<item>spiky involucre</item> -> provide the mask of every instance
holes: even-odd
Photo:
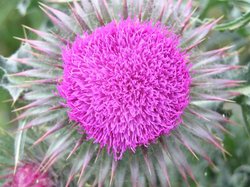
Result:
[[[198,104],[197,101],[226,101],[235,94],[228,92],[223,88],[237,86],[239,81],[220,79],[214,76],[239,67],[219,64],[223,55],[227,54],[228,48],[224,48],[211,51],[200,51],[196,48],[204,39],[210,30],[214,27],[218,20],[207,22],[196,27],[190,20],[192,16],[191,7],[191,1],[160,1],[105,0],[95,1],[82,0],[80,4],[75,1],[70,6],[70,15],[42,4],[41,7],[57,28],[57,33],[43,32],[25,27],[40,36],[41,40],[35,40],[21,39],[33,48],[30,57],[23,59],[17,59],[18,62],[28,65],[31,69],[11,75],[27,77],[26,82],[22,82],[16,87],[24,87],[28,90],[21,97],[31,103],[17,110],[27,110],[16,119],[25,119],[29,120],[24,129],[48,124],[52,126],[35,144],[43,140],[48,136],[57,133],[52,137],[53,141],[43,161],[49,168],[56,160],[64,155],[69,154],[68,158],[75,154],[67,186],[76,175],[80,187],[87,183],[96,186],[108,185],[123,186],[126,178],[130,178],[129,186],[143,186],[147,185],[156,186],[163,186],[170,185],[167,164],[171,160],[176,166],[185,181],[188,175],[195,181],[192,171],[180,146],[185,146],[194,156],[199,155],[204,158],[212,165],[212,161],[199,144],[200,140],[210,143],[224,152],[223,147],[214,133],[227,130],[219,123],[231,122],[219,114]],[[77,36],[86,33],[90,34],[98,28],[109,24],[113,21],[118,24],[123,20],[127,20],[128,18],[137,20],[141,25],[150,21],[155,24],[160,23],[180,37],[178,48],[188,54],[188,61],[193,65],[188,70],[191,77],[189,96],[190,101],[181,117],[183,123],[169,134],[164,133],[152,144],[147,147],[141,146],[134,153],[127,151],[121,160],[117,161],[104,149],[97,144],[85,139],[85,132],[82,136],[77,132],[79,123],[69,122],[65,105],[65,100],[56,95],[56,86],[63,81],[63,64],[61,56],[61,48],[65,49],[68,44],[75,42]],[[61,89],[61,95],[65,95]]]

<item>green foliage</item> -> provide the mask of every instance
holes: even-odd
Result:
[[[1,10],[0,13],[0,37],[1,35],[0,47],[1,55],[6,56],[7,56],[11,55],[14,51],[18,49],[20,42],[13,38],[13,36],[24,37],[24,30],[22,29],[22,25],[28,25],[31,27],[37,28],[41,26],[42,22],[44,22],[46,19],[43,15],[42,11],[39,9],[38,5],[38,1],[34,0],[1,0],[0,3]]]
[[[15,103],[18,98],[23,90],[22,88],[14,87],[15,84],[20,81],[18,78],[14,77],[11,76],[12,73],[15,73],[19,71],[23,67],[18,64],[18,63],[14,61],[14,59],[27,57],[28,54],[25,51],[30,47],[26,45],[21,47],[11,56],[12,57],[7,58],[0,56],[0,70],[3,72],[0,78],[0,86],[7,90],[10,94],[12,98],[14,103]]]
[[[197,10],[201,13],[198,20],[203,20],[222,17],[220,24],[215,27],[216,31],[209,37],[209,41],[205,48],[216,48],[227,45],[233,45],[235,49],[239,51],[239,59],[235,59],[240,65],[245,66],[239,74],[228,75],[239,79],[248,80],[241,87],[234,90],[244,95],[234,98],[235,104],[227,105],[212,106],[225,115],[236,121],[239,125],[228,127],[232,135],[225,135],[224,140],[224,146],[232,156],[222,156],[216,152],[211,152],[212,158],[217,163],[217,168],[212,168],[204,161],[197,161],[191,158],[190,161],[196,164],[196,168],[193,168],[198,179],[199,185],[207,187],[211,186],[221,187],[225,186],[234,187],[246,187],[250,186],[250,149],[250,55],[250,0],[195,0],[194,5],[200,8]],[[23,148],[23,140],[24,134],[19,134],[16,138],[16,144],[11,135],[5,130],[10,128],[7,122],[10,119],[11,111],[10,105],[4,101],[10,99],[10,95],[15,102],[23,90],[8,86],[8,82],[19,81],[7,75],[11,73],[15,73],[19,67],[15,63],[11,58],[7,60],[4,56],[8,56],[12,54],[13,58],[24,54],[22,50],[29,46],[23,46],[19,51],[15,52],[20,45],[20,42],[13,38],[13,36],[24,37],[25,33],[22,28],[22,25],[37,28],[45,25],[47,18],[43,14],[38,7],[38,1],[34,0],[1,0],[0,5],[1,9],[0,14],[0,34],[1,38],[0,45],[0,76],[1,84],[6,90],[0,88],[0,164],[10,165],[19,160],[22,154]],[[177,178],[174,186],[185,186],[182,181]],[[14,150],[18,153],[15,159],[10,157],[14,154]],[[176,177],[175,172],[172,177]],[[12,158],[7,160],[3,158]],[[77,164],[73,167],[78,167]]]
[[[223,31],[230,31],[238,29],[246,25],[250,22],[250,12],[248,12],[244,14],[240,17],[228,23],[226,23],[220,24],[215,27],[216,30]]]

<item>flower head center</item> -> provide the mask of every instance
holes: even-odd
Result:
[[[69,109],[69,117],[74,121],[79,122],[80,126],[88,136],[88,138],[93,139],[103,147],[105,146],[113,151],[115,158],[119,159],[126,150],[130,149],[134,151],[137,146],[147,145],[163,134],[168,134],[171,130],[179,125],[181,120],[181,115],[189,102],[189,88],[191,80],[188,69],[186,56],[179,47],[179,38],[172,32],[162,25],[149,22],[142,23],[135,20],[127,19],[118,23],[112,22],[103,27],[98,28],[91,34],[85,34],[76,38],[72,44],[63,50],[64,70],[63,81],[58,87],[60,95],[64,98]]]

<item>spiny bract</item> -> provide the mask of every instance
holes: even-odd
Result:
[[[84,0],[80,2],[74,1],[70,4],[69,15],[41,3],[41,7],[56,27],[49,32],[45,32],[25,27],[39,36],[40,40],[20,39],[26,44],[27,56],[14,60],[26,65],[26,70],[14,73],[9,77],[18,77],[22,80],[14,83],[16,87],[24,90],[20,99],[28,101],[27,105],[15,111],[26,110],[16,119],[28,121],[23,129],[45,125],[47,131],[35,144],[47,138],[52,142],[43,161],[49,167],[59,159],[66,155],[69,163],[73,166],[68,175],[67,187],[75,177],[80,187],[89,184],[95,186],[132,186],[165,186],[170,185],[168,167],[173,163],[177,168],[184,180],[188,182],[188,175],[195,181],[192,170],[187,161],[183,147],[190,151],[196,158],[200,155],[212,165],[211,159],[202,147],[201,142],[210,143],[225,153],[218,136],[221,131],[227,131],[222,124],[233,123],[219,114],[203,105],[203,101],[228,101],[236,93],[229,92],[227,88],[237,86],[241,81],[223,79],[223,73],[239,67],[221,63],[230,53],[227,47],[209,51],[199,50],[198,46],[202,43],[209,32],[216,24],[218,20],[209,21],[198,23],[193,18],[192,1],[177,1],[167,0],[163,1],[149,0]],[[115,158],[108,152],[109,148],[114,154]]]

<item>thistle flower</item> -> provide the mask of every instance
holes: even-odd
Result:
[[[54,184],[52,178],[50,177],[48,172],[42,173],[44,172],[39,171],[39,164],[31,163],[24,163],[18,167],[16,173],[10,176],[9,177],[9,182],[5,184],[4,185],[4,186],[9,187],[33,187],[50,187],[54,186]]]
[[[27,58],[14,59],[24,65],[29,69],[9,75],[23,78],[14,86],[25,89],[20,99],[28,101],[27,105],[15,111],[25,110],[16,120],[27,119],[27,123],[22,129],[46,125],[47,132],[33,144],[39,143],[49,136],[52,142],[42,163],[49,167],[61,157],[68,154],[67,159],[73,164],[66,187],[76,177],[79,187],[87,184],[102,186],[110,185],[117,186],[163,186],[170,185],[168,168],[170,160],[176,166],[184,180],[188,182],[188,176],[196,181],[182,148],[184,147],[197,158],[202,157],[212,165],[212,161],[202,147],[201,142],[210,143],[223,152],[226,152],[221,144],[221,140],[216,136],[222,131],[227,131],[223,124],[232,122],[214,111],[201,104],[202,101],[224,101],[228,102],[235,93],[229,92],[227,88],[237,86],[241,81],[223,79],[223,73],[240,67],[220,63],[228,53],[229,47],[208,51],[199,50],[199,46],[219,20],[214,20],[198,24],[191,19],[194,13],[192,9],[192,1],[121,1],[112,0],[92,1],[83,0],[79,3],[75,1],[70,5],[69,15],[41,3],[42,9],[54,24],[55,29],[50,32],[45,32],[25,27],[39,36],[40,40],[20,39],[32,47]],[[124,178],[131,178],[130,182]]]
[[[103,147],[107,146],[108,150],[112,149],[116,159],[121,159],[123,153],[128,149],[134,152],[138,146],[146,146],[157,139],[162,135],[166,135],[179,124],[182,113],[189,101],[189,87],[191,80],[185,59],[186,57],[178,48],[179,42],[177,36],[170,32],[165,28],[159,25],[152,25],[152,23],[141,23],[137,20],[132,20],[128,19],[117,23],[113,22],[96,30],[90,35],[87,34],[82,37],[77,37],[73,44],[63,51],[64,69],[63,80],[58,89],[60,93],[67,102],[66,106],[70,109],[69,114],[70,119],[79,123],[79,125],[87,135],[89,139],[93,139]]]
[[[35,132],[31,130],[27,133],[19,132],[15,138],[15,139],[7,132],[5,130],[1,129],[3,133],[1,133],[1,149],[0,153],[1,157],[0,162],[0,185],[4,187],[47,187],[62,186],[60,181],[64,178],[62,174],[55,174],[54,169],[50,168],[48,169],[42,166],[40,161],[43,157],[44,152],[43,149],[48,147],[45,142],[45,141],[40,144],[30,151],[27,148],[31,146],[27,139],[31,140],[39,134],[31,135]],[[63,166],[64,170],[68,169]],[[15,149],[9,149],[13,147]],[[15,151],[15,156],[13,157],[14,153]]]

